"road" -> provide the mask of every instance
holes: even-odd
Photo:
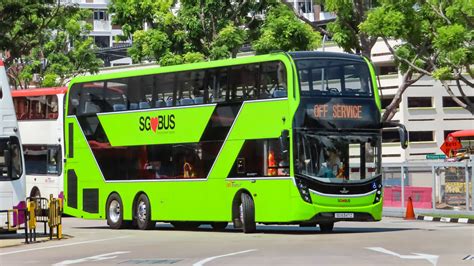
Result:
[[[148,231],[130,230],[110,230],[104,221],[84,220],[75,218],[64,218],[64,233],[71,236],[67,239],[5,248],[0,248],[0,265],[152,265],[156,264],[169,265],[293,265],[468,265],[474,265],[474,225],[419,221],[407,221],[397,218],[384,218],[382,222],[372,223],[362,223],[344,222],[336,223],[334,232],[329,234],[321,234],[317,228],[302,228],[295,226],[258,226],[258,232],[254,234],[244,234],[230,226],[223,232],[214,232],[207,225],[193,231],[180,231],[167,224],[158,223],[155,230]]]

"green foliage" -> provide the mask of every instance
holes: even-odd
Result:
[[[370,11],[366,20],[360,25],[360,29],[367,34],[374,36],[401,40],[403,45],[395,47],[396,55],[401,59],[397,61],[402,72],[406,72],[411,68],[418,72],[428,73],[436,79],[445,80],[455,79],[462,71],[463,67],[474,64],[474,50],[473,41],[474,31],[473,27],[474,15],[474,1],[456,0],[443,1],[439,0],[417,1],[413,0],[407,1],[384,0],[379,7]],[[411,65],[407,62],[415,62]]]
[[[162,65],[169,65],[202,61],[208,59],[218,59],[234,57],[243,45],[252,43],[258,45],[261,53],[264,49],[268,51],[277,49],[282,50],[313,49],[319,46],[320,36],[316,33],[312,32],[311,28],[298,21],[295,16],[290,10],[282,8],[283,4],[276,0],[221,1],[215,0],[196,1],[192,0],[181,0],[178,9],[172,10],[176,1],[165,0],[157,1],[148,0],[144,1],[134,0],[112,0],[110,8],[114,15],[113,24],[120,24],[126,36],[133,36],[133,45],[128,51],[135,63],[145,60],[156,60]],[[273,21],[267,23],[264,19]]]
[[[6,60],[9,70],[9,74],[13,79],[13,84],[25,88],[32,81],[34,76],[39,76],[38,85],[43,86],[63,85],[73,76],[87,72],[97,72],[102,63],[95,55],[92,49],[94,45],[93,39],[83,37],[91,30],[91,24],[82,23],[93,15],[89,10],[80,9],[76,6],[60,5],[55,1],[47,1],[27,0],[13,1],[7,0],[0,3],[0,50],[6,50],[10,56]]]
[[[253,43],[253,46],[258,53],[267,53],[273,50],[282,50],[286,51],[303,50],[312,50],[318,48],[321,42],[321,36],[319,32],[314,32],[310,26],[300,21],[288,7],[284,5],[280,5],[270,10],[264,23],[261,30],[261,37]]]

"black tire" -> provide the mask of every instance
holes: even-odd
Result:
[[[319,224],[320,230],[321,232],[325,233],[329,233],[333,231],[334,226],[334,222],[323,222],[325,223],[321,223]]]
[[[242,223],[242,228],[244,233],[253,233],[256,231],[255,212],[254,202],[251,196],[245,193],[244,192],[241,196],[240,215],[240,219]]]
[[[213,229],[213,230],[218,231],[224,231],[228,224],[228,222],[214,222],[212,223],[211,224],[211,225]]]
[[[134,217],[138,229],[145,230],[149,230],[155,228],[156,222],[152,221],[151,218],[151,205],[148,198],[145,194],[141,194],[137,199],[135,204]]]
[[[129,227],[130,223],[123,220],[123,206],[122,201],[120,197],[117,193],[112,193],[107,200],[106,209],[107,223],[111,229],[123,229]]]
[[[182,230],[193,230],[198,228],[201,224],[198,222],[190,222],[174,221],[176,222],[171,222],[171,223],[175,229]]]

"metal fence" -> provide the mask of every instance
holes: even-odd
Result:
[[[409,162],[398,164],[384,164],[382,168],[384,188],[384,211],[387,210],[405,209],[409,196],[413,201],[414,208],[420,210],[434,213],[451,212],[465,212],[469,213],[474,211],[474,203],[471,196],[474,194],[472,182],[474,173],[473,174],[474,155],[470,159],[459,162],[439,162],[435,161]]]

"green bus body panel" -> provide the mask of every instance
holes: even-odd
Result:
[[[323,197],[312,194],[312,204],[303,201],[292,177],[293,169],[288,177],[240,178],[227,178],[240,151],[246,140],[259,139],[274,139],[280,137],[283,130],[287,129],[292,137],[291,124],[299,103],[298,80],[293,60],[284,53],[273,54],[176,66],[155,68],[76,78],[71,82],[70,87],[76,83],[190,70],[278,60],[282,61],[287,69],[288,99],[245,101],[206,179],[182,180],[105,181],[87,141],[76,118],[68,115],[65,120],[65,137],[69,137],[68,124],[72,122],[74,133],[74,157],[66,159],[64,188],[65,202],[64,207],[65,213],[78,217],[97,219],[106,219],[106,201],[111,193],[118,192],[122,200],[123,219],[132,220],[133,203],[139,193],[145,193],[151,201],[152,220],[163,221],[232,221],[232,203],[238,192],[247,191],[254,198],[256,222],[298,222],[311,220],[318,212],[357,212],[370,213],[375,220],[380,220],[382,212],[382,201],[373,205],[374,195],[357,198],[351,198],[350,202],[338,203],[337,198]],[[163,108],[103,114],[97,115],[112,146],[124,146],[181,143],[190,143],[199,141],[214,110],[216,105],[203,105],[203,106]],[[159,132],[140,130],[139,117],[156,117],[160,115],[175,115],[175,129]],[[99,189],[98,213],[89,213],[83,210],[83,189]],[[67,172],[70,168],[77,173],[77,209],[68,207]],[[376,84],[373,85],[376,102],[380,105]],[[293,148],[293,141],[290,141],[290,155]],[[290,170],[294,160],[290,157]],[[374,70],[370,67],[372,75]]]
[[[245,102],[236,122],[229,137],[230,140],[239,139],[251,139],[274,138],[280,137],[282,130],[290,128],[292,117],[288,115],[288,100],[282,100]]]
[[[372,84],[374,92],[373,91],[374,95],[376,104],[379,109],[380,112],[382,108],[381,103],[379,92],[379,89],[376,80],[376,76],[374,68],[372,64],[367,58],[363,57],[367,64],[368,65],[371,76]]]
[[[371,194],[371,195],[355,197],[345,197],[341,194],[340,197],[328,197],[319,195],[312,193],[310,193],[313,202],[329,207],[355,207],[366,206],[371,205],[374,201],[375,197],[375,193]]]
[[[131,146],[142,145],[199,142],[200,139],[215,108],[215,105],[199,106],[183,108],[159,109],[134,112],[111,113],[99,114],[98,117],[112,146]],[[146,118],[155,119],[158,121],[158,115],[166,118],[172,115],[174,116],[174,129],[159,129],[155,127],[155,130],[150,129],[146,130],[143,126],[140,130],[140,117],[144,123]],[[167,122],[166,126],[169,126],[169,122]],[[149,119],[147,123],[151,123]]]

